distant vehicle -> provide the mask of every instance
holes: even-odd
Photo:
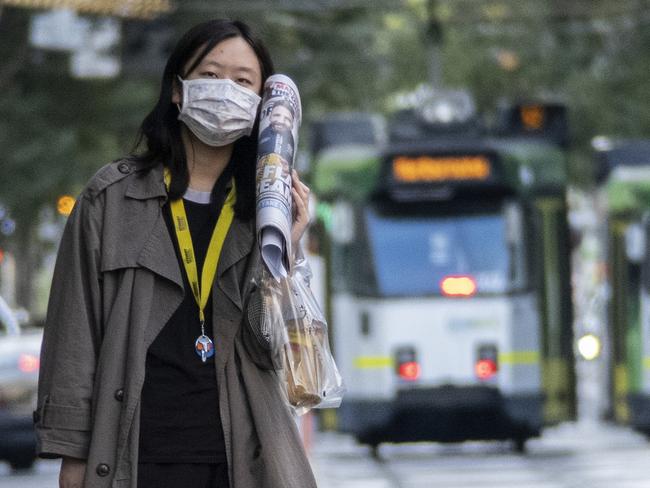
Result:
[[[339,428],[356,436],[359,441],[375,448],[382,442],[451,441],[511,439],[516,450],[523,451],[527,439],[539,435],[544,426],[576,418],[569,237],[566,198],[566,154],[561,141],[546,136],[546,124],[553,122],[553,133],[560,133],[562,107],[533,105],[515,110],[532,129],[488,134],[470,120],[436,124],[412,111],[400,113],[389,126],[390,136],[386,144],[331,142],[315,154],[313,187],[322,204],[320,209],[329,239],[324,247],[330,271],[329,300],[335,356],[348,390],[337,415]],[[448,105],[428,109],[429,120],[439,112],[449,122],[453,108]],[[462,104],[462,96],[451,101]]]
[[[13,313],[4,300],[0,296],[0,459],[8,461],[14,469],[27,469],[33,465],[36,457],[36,441],[33,426],[32,413],[35,407],[42,331],[38,330],[21,330]]]
[[[611,355],[609,360],[610,408],[608,415],[618,423],[629,425],[650,438],[650,254],[648,246],[650,242],[650,140],[609,140],[601,138],[597,155],[598,177],[607,202],[607,256],[609,271],[608,331]]]
[[[2,323],[4,332],[9,335],[17,335],[20,331],[20,327],[17,319],[11,309],[0,295],[0,323]]]

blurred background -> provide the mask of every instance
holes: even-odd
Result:
[[[156,100],[163,67],[176,40],[191,26],[208,18],[226,17],[245,20],[266,40],[278,71],[290,75],[300,89],[304,112],[296,167],[314,190],[313,223],[305,242],[315,275],[313,282],[329,322],[331,346],[349,390],[340,410],[317,410],[300,419],[303,437],[322,487],[570,487],[650,487],[650,476],[642,468],[650,432],[650,265],[647,212],[650,207],[650,0],[373,0],[263,1],[245,0],[0,0],[0,412],[0,486],[56,486],[56,462],[34,462],[31,423],[40,338],[56,251],[65,222],[83,185],[101,166],[132,151],[139,125]]]

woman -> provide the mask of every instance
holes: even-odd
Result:
[[[259,332],[260,308],[254,279],[261,264],[255,237],[255,160],[257,144],[259,93],[274,67],[265,48],[244,23],[216,20],[195,26],[180,40],[166,64],[159,101],[142,125],[141,137],[147,143],[143,153],[105,166],[89,181],[67,223],[54,274],[43,345],[38,405],[35,415],[39,454],[44,457],[62,457],[60,487],[205,487],[260,488],[315,487],[315,483],[292,418],[279,389],[271,355]],[[295,214],[291,237],[295,248],[308,222],[307,203],[309,191],[294,171],[292,192]],[[182,236],[191,235],[189,249]]]

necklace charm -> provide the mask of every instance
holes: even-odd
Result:
[[[206,362],[208,358],[212,357],[214,354],[214,345],[212,341],[209,337],[202,333],[197,339],[195,343],[195,349],[196,353],[200,356],[202,361]]]

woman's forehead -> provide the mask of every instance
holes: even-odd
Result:
[[[242,37],[232,37],[224,40],[220,42],[207,52],[198,65],[202,67],[213,66],[217,68],[248,72],[259,75],[261,74],[261,69],[259,60],[253,48]],[[201,54],[205,48],[204,46],[198,50],[197,56]],[[189,65],[194,64],[190,61]]]

